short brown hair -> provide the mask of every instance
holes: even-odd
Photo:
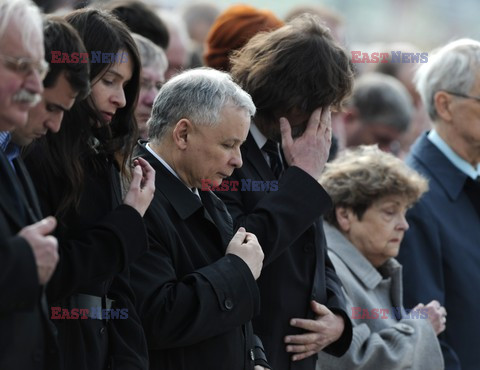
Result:
[[[311,113],[318,107],[326,107],[332,105],[338,108],[351,91],[353,82],[352,66],[344,49],[335,41],[326,27],[322,26],[320,19],[313,15],[305,14],[296,18],[286,25],[269,33],[261,33],[256,35],[240,50],[234,53],[231,59],[231,73],[237,83],[251,95],[257,107],[257,116],[266,121],[273,121],[277,119],[274,112],[283,115],[295,109],[307,113]]]
[[[334,226],[338,227],[335,212],[335,208],[340,206],[352,209],[360,220],[364,213],[376,200],[389,195],[402,195],[410,205],[416,202],[428,188],[427,180],[414,170],[409,168],[403,161],[391,154],[382,151],[375,145],[367,146],[363,145],[354,149],[346,150],[335,160],[326,164],[325,170],[320,178],[320,182],[332,199],[334,206],[332,211],[325,215],[325,219]]]

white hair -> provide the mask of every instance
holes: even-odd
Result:
[[[136,33],[132,33],[132,36],[135,42],[138,49],[141,61],[142,68],[153,66],[161,66],[161,69],[164,73],[168,67],[168,62],[167,57],[163,49],[158,46],[148,39]]]
[[[21,27],[21,36],[23,45],[27,48],[32,43],[32,39],[34,36],[38,39],[40,35],[42,44],[43,44],[43,29],[41,12],[37,6],[30,0],[0,0],[0,40],[4,37],[7,30],[12,23],[12,22],[16,21],[20,29]]]
[[[246,111],[250,117],[254,115],[256,109],[251,96],[232,80],[231,76],[227,73],[209,68],[197,68],[183,72],[169,80],[161,89],[154,102],[151,117],[148,122],[150,138],[159,141],[167,131],[168,127],[175,125],[182,117],[191,120],[193,124],[214,126],[219,124],[220,111],[228,104],[232,104],[237,107]]]
[[[416,85],[431,119],[435,121],[437,117],[437,112],[435,107],[434,98],[435,93],[441,90],[464,94],[469,94],[470,90],[477,79],[477,75],[480,70],[480,42],[472,39],[459,39],[444,46],[434,52],[432,56],[429,56],[428,62],[420,67],[417,72],[415,78]]]

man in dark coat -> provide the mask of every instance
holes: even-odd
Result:
[[[417,73],[417,86],[434,128],[418,138],[406,160],[409,165],[429,179],[429,190],[407,214],[407,220],[410,226],[402,243],[398,258],[403,266],[405,306],[412,307],[419,302],[428,302],[435,298],[446,308],[448,315],[446,330],[439,337],[444,357],[446,370],[457,369],[469,370],[478,369],[480,361],[480,338],[478,334],[480,318],[477,312],[480,302],[476,287],[480,282],[480,127],[480,41],[463,39],[448,44],[437,51]]]
[[[26,124],[29,111],[38,100],[43,90],[42,80],[46,71],[43,46],[42,21],[38,8],[28,0],[0,0],[0,180],[0,369],[57,369],[59,364],[53,328],[47,317],[44,289],[52,274],[58,261],[57,240],[49,235],[57,225],[54,218],[41,219],[38,204],[34,199],[35,195],[28,183],[22,184],[19,180],[22,175],[21,169],[13,170],[13,157],[16,153],[4,152],[10,136],[9,132]]]
[[[252,97],[258,109],[242,152],[245,163],[243,167],[234,171],[230,184],[240,184],[239,188],[215,192],[225,203],[233,218],[235,227],[243,226],[257,236],[265,252],[265,268],[258,282],[262,299],[261,313],[253,322],[255,331],[261,339],[273,368],[277,370],[296,369],[314,369],[318,350],[339,356],[347,350],[351,341],[351,323],[345,310],[345,301],[338,278],[328,257],[321,217],[331,206],[330,197],[317,182],[328,156],[331,140],[330,106],[338,106],[351,89],[352,73],[346,53],[333,39],[328,30],[314,16],[305,16],[296,19],[289,24],[270,33],[255,35],[231,61],[233,77]],[[283,152],[278,145],[281,139]]]
[[[247,135],[251,117],[255,109],[250,97],[234,83],[227,74],[215,70],[200,69],[183,72],[163,86],[155,101],[149,125],[150,142],[139,144],[139,153],[156,169],[156,189],[154,199],[145,217],[149,235],[150,251],[132,266],[132,284],[137,295],[139,311],[148,341],[151,369],[162,370],[219,369],[242,370],[267,367],[260,345],[254,341],[250,320],[258,313],[260,306],[259,292],[255,281],[260,274],[263,258],[263,252],[254,235],[242,228],[233,236],[232,220],[223,203],[210,191],[200,191],[204,182],[219,183],[242,165],[240,147]]]

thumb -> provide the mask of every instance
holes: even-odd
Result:
[[[246,235],[246,231],[244,227],[240,227],[237,231],[236,233],[231,240],[230,243],[236,243],[240,245],[241,244],[244,242]]]
[[[135,165],[133,172],[133,175],[129,190],[133,188],[140,188],[143,175],[142,170],[140,165]]]
[[[47,235],[51,233],[56,227],[57,226],[57,222],[55,218],[53,216],[49,216],[34,224],[30,226],[31,230],[40,234],[41,235]]]
[[[313,312],[319,316],[324,316],[332,312],[325,306],[317,302],[312,300],[311,303],[311,305]]]
[[[285,147],[290,147],[293,143],[293,139],[291,135],[291,127],[289,122],[285,117],[281,117],[280,120],[280,127],[282,142],[282,148],[285,149]]]

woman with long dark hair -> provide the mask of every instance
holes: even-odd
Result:
[[[133,162],[132,181],[123,200],[121,194],[120,175],[129,165],[133,144],[137,136],[134,111],[139,89],[140,63],[137,48],[126,26],[109,13],[91,9],[83,9],[69,14],[65,18],[79,33],[89,54],[91,93],[85,100],[75,103],[71,110],[65,113],[60,132],[50,135],[36,145],[26,160],[35,182],[45,214],[54,214],[60,222],[55,234],[59,240],[60,263],[46,290],[52,319],[58,329],[60,347],[64,369],[100,370],[111,369],[146,369],[149,363],[143,331],[134,307],[134,297],[129,285],[128,264],[147,249],[147,239],[142,217],[153,198],[155,173],[146,161],[138,159]]]

